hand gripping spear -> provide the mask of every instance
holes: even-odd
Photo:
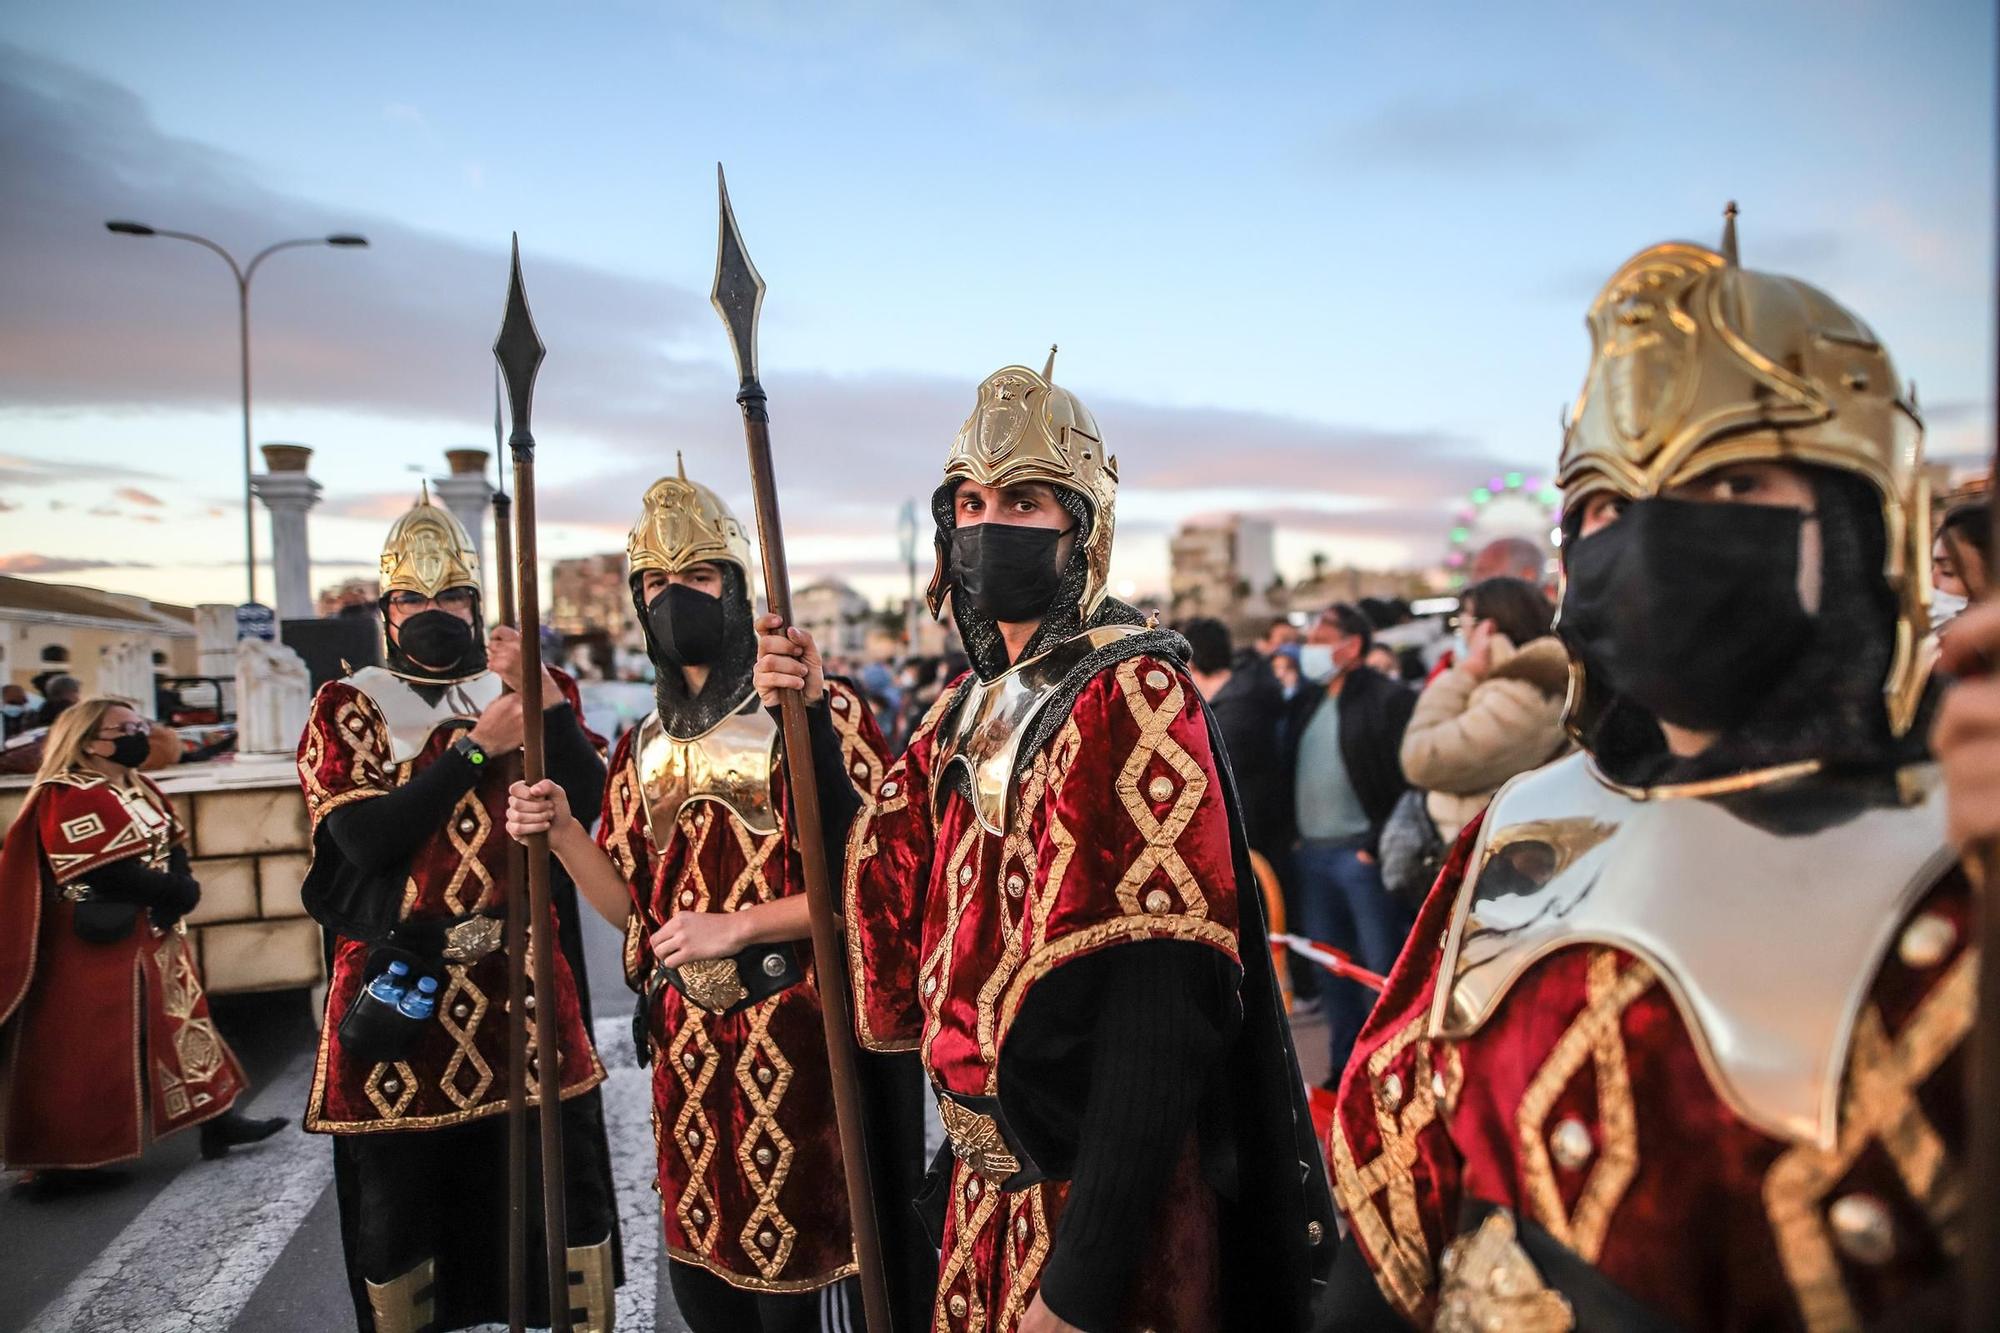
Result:
[[[781,691],[781,731],[794,834],[801,857],[854,1241],[868,1333],[890,1333],[891,1325],[864,1130],[861,1093],[850,1016],[848,982],[827,865],[805,704],[799,691]],[[728,331],[741,381],[737,399],[744,421],[768,609],[788,627],[791,623],[791,599],[770,442],[765,393],[757,377],[756,324],[766,286],[744,250],[719,163],[719,247],[712,302]]]
[[[516,235],[505,315],[493,350],[508,391],[513,426],[508,442],[514,463],[515,576],[520,634],[520,691],[523,714],[522,774],[531,786],[545,776],[538,566],[535,529],[534,442],[530,427],[533,382],[546,351],[534,328],[523,285]],[[509,886],[509,931],[516,939],[525,935],[533,958],[535,991],[546,1011],[535,1025],[533,1061],[537,1064],[544,1223],[547,1257],[548,1309],[552,1331],[570,1331],[565,1185],[561,1134],[560,1061],[556,1036],[554,955],[558,945],[547,927],[553,920],[550,896],[549,851],[546,834],[533,834],[526,841],[527,911],[522,914],[517,881]],[[519,984],[524,972],[520,951],[510,953],[510,1055],[524,1051],[527,1006]],[[510,1117],[525,1099],[524,1059],[510,1068]],[[510,1179],[524,1180],[525,1161],[515,1161],[514,1139],[510,1134]],[[509,1218],[518,1228],[525,1219],[517,1212]],[[525,1129],[518,1140],[525,1158]],[[509,1315],[518,1320],[520,1304]]]

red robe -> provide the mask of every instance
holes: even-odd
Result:
[[[360,1062],[344,1054],[337,1027],[361,988],[368,945],[343,937],[336,946],[315,1073],[303,1124],[311,1132],[351,1134],[446,1127],[505,1111],[508,1085],[507,958],[504,946],[469,964],[448,963],[434,1023],[427,1024],[407,1058],[392,1064]],[[441,757],[464,729],[440,724],[413,759],[392,763],[387,723],[369,696],[343,681],[332,681],[319,689],[300,743],[298,766],[313,828],[342,805],[383,796]],[[449,820],[422,841],[410,864],[398,919],[446,921],[475,912],[504,917],[507,866],[505,766],[497,763],[459,801]],[[556,995],[536,997],[530,968],[530,1026],[552,1012],[559,1026],[561,1096],[566,1100],[597,1086],[606,1077],[582,1020],[576,987],[566,958],[558,948],[553,959]],[[564,697],[582,714],[573,681],[557,676]],[[553,910],[539,938],[555,941],[557,926]],[[528,1079],[528,1100],[538,1102],[538,1084]]]
[[[86,942],[74,930],[75,901],[63,892],[87,885],[92,871],[122,859],[140,857],[152,868],[164,868],[168,850],[187,836],[165,796],[141,774],[129,792],[95,774],[68,774],[37,786],[17,818],[0,854],[0,987],[0,1119],[5,1129],[0,1157],[10,1169],[95,1167],[137,1158],[149,1142],[226,1112],[248,1084],[242,1069],[211,1021],[192,946],[183,928],[159,931],[141,907],[127,937],[108,943]]]
[[[809,969],[806,981],[722,1017],[689,1004],[679,990],[667,987],[652,1012],[654,1133],[666,1250],[673,1259],[705,1268],[735,1287],[766,1293],[816,1290],[856,1272],[817,980]],[[597,838],[631,885],[637,916],[628,936],[636,949],[676,911],[723,912],[804,892],[803,870],[784,823],[767,836],[752,832],[731,808],[713,799],[683,803],[665,848],[654,847],[634,752],[637,727],[622,737],[612,761]],[[849,777],[862,792],[871,792],[889,764],[884,741],[864,701],[842,682],[828,682],[829,708]]]
[[[1428,1328],[1438,1309],[1441,1274],[1467,1202],[1501,1205],[1544,1229],[1635,1300],[1690,1330],[1847,1330],[1869,1325],[1950,1273],[1944,1250],[1964,1197],[1955,1159],[1966,1138],[1961,1044],[1971,1025],[1977,964],[1969,889],[1956,868],[1934,883],[1888,936],[1894,942],[1868,984],[1849,1048],[1836,1147],[1779,1138],[1749,1123],[1718,1091],[1667,981],[1630,951],[1580,940],[1538,958],[1472,1036],[1452,1041],[1427,1035],[1446,931],[1479,834],[1478,820],[1463,832],[1356,1047],[1343,1080],[1329,1147],[1337,1200],[1385,1298],[1416,1326]]]
[[[848,846],[845,903],[858,1036],[871,1050],[917,1049],[933,1084],[968,1097],[1000,1096],[1001,1057],[1017,1018],[1043,976],[1100,950],[1147,940],[1191,940],[1237,960],[1238,927],[1230,827],[1199,692],[1172,661],[1140,654],[1104,667],[1081,688],[1070,714],[1021,776],[1016,811],[1004,837],[984,830],[965,794],[935,770],[936,729],[953,693],[948,690],[856,819]],[[952,1173],[934,1318],[939,1329],[1012,1333],[1035,1296],[1068,1187],[1057,1180],[1003,1192],[997,1179],[957,1160]],[[1121,1327],[1188,1333],[1219,1326],[1215,1198],[1197,1172],[1192,1139],[1157,1216],[1145,1221],[1152,1237]]]

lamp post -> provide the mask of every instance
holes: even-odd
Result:
[[[250,283],[259,265],[272,254],[288,248],[323,245],[341,248],[366,248],[367,238],[354,233],[335,233],[323,237],[292,239],[272,244],[254,255],[247,264],[240,264],[226,249],[205,237],[184,232],[161,229],[128,220],[110,220],[105,225],[108,231],[123,236],[173,238],[195,243],[217,254],[228,264],[238,288],[242,411],[242,443],[246,556],[246,602],[255,603],[256,563],[251,478],[253,469],[251,431],[250,345],[248,327]]]

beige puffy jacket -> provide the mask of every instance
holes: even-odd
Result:
[[[1447,844],[1486,806],[1495,791],[1510,778],[1551,761],[1569,748],[1561,719],[1568,678],[1568,656],[1559,639],[1546,635],[1517,650],[1505,637],[1495,635],[1491,648],[1492,667],[1484,679],[1475,681],[1459,666],[1440,674],[1421,694],[1405,734],[1399,757],[1408,783],[1429,793],[1426,807]]]

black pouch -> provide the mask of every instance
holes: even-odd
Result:
[[[410,987],[425,975],[437,976],[438,969],[435,962],[392,942],[372,946],[363,973],[363,987],[340,1020],[338,1032],[344,1054],[368,1063],[394,1062],[407,1056],[430,1021],[409,1018],[371,994],[367,987],[394,962],[401,961],[408,967]]]
[[[662,969],[668,981],[693,1005],[712,1015],[728,1015],[775,995],[803,980],[804,971],[790,943],[752,945],[732,957]]]
[[[131,934],[138,916],[143,909],[140,904],[86,899],[73,903],[72,927],[78,938],[88,943],[105,944],[123,940]]]

